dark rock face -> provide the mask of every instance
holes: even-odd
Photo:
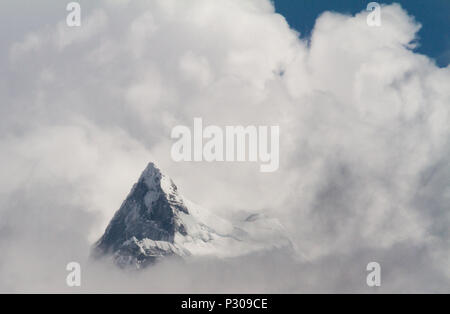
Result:
[[[177,188],[170,180],[170,192],[164,191],[161,185],[162,174],[151,162],[144,171],[120,208],[116,213],[106,229],[104,235],[95,243],[94,256],[113,255],[116,263],[122,267],[135,264],[144,266],[155,261],[160,257],[175,254],[176,250],[167,245],[147,244],[144,249],[138,242],[146,238],[155,241],[162,241],[173,244],[175,232],[185,233],[183,225],[176,219],[176,211],[188,212],[184,204],[177,199]]]

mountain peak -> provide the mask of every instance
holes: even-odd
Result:
[[[185,257],[191,255],[210,255],[222,257],[241,255],[256,250],[285,246],[290,246],[290,242],[283,234],[282,229],[277,221],[255,214],[250,218],[236,223],[232,223],[189,201],[179,195],[177,187],[170,178],[163,174],[159,168],[153,163],[149,163],[112,219],[102,236],[95,245],[95,256],[112,255],[114,262],[121,267],[131,266],[141,268],[153,263],[164,257],[170,256]]]
[[[144,170],[141,175],[141,178],[145,178],[149,179],[152,178],[156,178],[158,179],[162,176],[161,171],[153,162],[149,162],[145,169]]]

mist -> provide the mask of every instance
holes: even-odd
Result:
[[[55,1],[27,4],[42,13],[33,21],[19,9],[24,2],[0,3],[0,17],[13,10],[23,23],[0,40],[0,99],[0,173],[0,292],[236,292],[448,292],[450,288],[450,245],[449,142],[450,68],[439,68],[432,59],[413,51],[421,25],[398,4],[382,6],[382,27],[367,27],[365,8],[354,16],[325,11],[317,20],[309,39],[290,28],[284,17],[276,13],[270,0],[189,1],[79,1],[84,11],[80,28],[67,28],[65,7]],[[229,216],[241,210],[268,212],[283,223],[301,258],[277,250],[230,259],[191,259],[183,262],[168,260],[139,272],[118,270],[107,261],[93,261],[89,252],[149,161],[155,162],[177,185],[183,195],[219,215]],[[190,125],[195,117],[202,117],[204,125],[278,125],[280,129],[280,157],[278,171],[262,174],[257,163],[216,163],[174,162],[171,157],[171,130],[178,125]],[[374,290],[366,286],[366,265],[373,260],[382,265],[382,286]],[[82,287],[66,287],[66,265],[73,260],[82,265]]]

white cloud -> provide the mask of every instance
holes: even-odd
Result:
[[[448,236],[436,221],[450,222],[447,192],[438,187],[447,181],[436,174],[448,170],[449,102],[450,68],[439,69],[430,59],[409,50],[420,26],[397,5],[382,7],[382,27],[368,27],[365,12],[352,16],[327,12],[318,17],[309,46],[290,29],[283,17],[275,13],[270,1],[213,1],[199,0],[186,2],[162,0],[123,2],[106,1],[91,10],[83,10],[82,27],[78,30],[60,24],[31,32],[11,47],[6,82],[0,81],[3,102],[0,144],[3,176],[0,182],[1,216],[11,217],[19,190],[34,202],[24,202],[21,213],[33,212],[32,203],[40,200],[51,208],[54,191],[58,187],[57,209],[111,217],[146,163],[152,159],[167,171],[187,197],[223,214],[239,209],[268,210],[285,220],[297,245],[317,268],[311,279],[316,290],[321,286],[321,271],[335,259],[346,258],[353,265],[363,264],[372,253],[397,270],[396,248],[401,247],[397,254],[431,256],[435,262],[428,273],[446,276],[440,287],[448,286]],[[225,125],[281,125],[280,170],[272,174],[260,174],[257,165],[175,163],[170,160],[170,128],[180,124],[191,125],[194,117],[202,117],[206,124]],[[98,233],[107,224],[104,217],[95,223],[66,227],[84,229],[86,236]],[[26,185],[50,186],[38,194],[30,193]],[[412,282],[400,278],[395,287],[400,291]],[[326,289],[339,289],[338,283],[342,278],[338,276]],[[26,278],[15,284],[15,289],[25,289]],[[55,240],[54,247],[64,246],[68,245]]]

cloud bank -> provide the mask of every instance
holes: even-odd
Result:
[[[65,286],[65,265],[72,260],[82,262],[84,291],[216,292],[374,292],[365,286],[365,265],[374,260],[382,265],[382,292],[450,292],[450,244],[449,143],[450,68],[438,68],[433,60],[412,51],[420,25],[398,5],[382,6],[382,27],[368,27],[365,11],[353,16],[324,12],[317,20],[310,39],[299,37],[267,0],[119,1],[112,0],[83,5],[82,27],[66,27],[64,6],[58,22],[50,24],[44,19],[36,30],[19,32],[2,44],[0,94],[2,99],[0,133],[0,292],[51,291],[74,292]],[[121,273],[104,265],[92,264],[87,260],[91,243],[97,239],[148,161],[155,161],[176,183],[184,195],[226,217],[239,210],[266,211],[281,219],[304,259],[293,260],[282,252],[227,261],[197,260],[182,265],[170,261],[139,275]],[[201,117],[207,125],[280,125],[280,169],[274,173],[260,173],[255,163],[173,163],[170,157],[170,130],[177,125],[192,125],[194,117]]]

